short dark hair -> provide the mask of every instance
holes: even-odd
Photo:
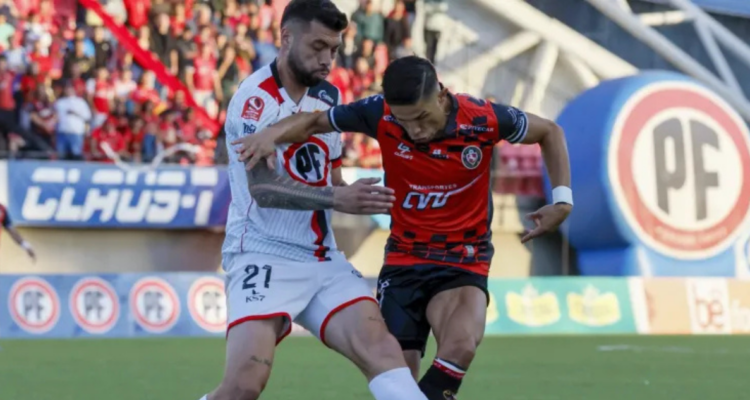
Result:
[[[436,70],[432,63],[426,59],[416,56],[407,56],[393,61],[387,68],[384,74],[382,84],[386,103],[393,105],[412,105],[417,103],[425,97],[432,94],[437,90],[439,85]]]
[[[281,22],[282,27],[288,23],[294,21],[301,21],[309,24],[313,21],[317,21],[329,29],[340,32],[346,29],[348,25],[347,15],[340,11],[334,3],[330,0],[292,0],[284,10]]]

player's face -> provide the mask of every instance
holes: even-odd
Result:
[[[412,140],[417,143],[424,143],[435,139],[438,135],[442,133],[446,125],[448,111],[450,107],[447,89],[443,89],[423,98],[420,102],[413,105],[390,106],[391,112],[393,116],[404,129]]]
[[[309,26],[300,26],[292,27],[284,39],[292,42],[288,56],[288,64],[300,84],[309,87],[315,86],[328,77],[336,54],[341,43],[341,33],[330,29],[314,20]]]

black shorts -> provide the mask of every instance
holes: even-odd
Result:
[[[427,319],[426,312],[428,304],[433,297],[440,292],[466,286],[474,286],[482,290],[486,294],[489,305],[488,278],[484,276],[456,267],[432,264],[421,264],[413,266],[384,266],[378,279],[377,296],[385,322],[389,330],[399,342],[403,350],[419,350],[424,355],[426,345],[431,328]]]

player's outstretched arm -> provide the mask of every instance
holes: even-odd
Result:
[[[537,211],[526,216],[535,223],[536,227],[525,235],[522,239],[522,243],[556,230],[564,221],[573,209],[572,190],[570,189],[571,179],[568,150],[563,129],[554,122],[538,116],[527,113],[528,123],[528,129],[526,135],[520,143],[529,144],[539,144],[553,189],[553,204],[543,207]]]
[[[286,118],[266,128],[259,132],[233,141],[231,145],[240,145],[238,152],[238,158],[245,163],[248,170],[252,170],[261,159],[266,158],[268,167],[273,169],[276,144],[305,142],[312,136],[319,133],[326,133],[334,130],[326,113],[311,113],[301,112]]]
[[[35,262],[36,260],[36,255],[30,243],[24,239],[21,235],[10,222],[9,218],[7,218],[3,226],[9,235],[19,246],[23,248],[31,259]]]
[[[351,185],[334,187],[315,187],[303,184],[285,176],[281,176],[269,168],[265,162],[259,162],[248,173],[248,185],[251,194],[260,207],[294,210],[311,210],[334,209],[341,212],[352,214],[387,214],[395,200],[392,189],[374,185],[381,180],[377,178],[369,178],[361,179]]]

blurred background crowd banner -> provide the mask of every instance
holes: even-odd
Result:
[[[522,245],[519,238],[530,223],[522,217],[546,202],[550,193],[537,146],[497,145],[492,162],[493,219],[492,304],[488,310],[487,333],[738,333],[750,331],[750,130],[750,2],[735,0],[335,0],[351,19],[329,78],[346,103],[379,93],[383,72],[391,60],[415,53],[433,60],[447,88],[507,104],[556,120],[566,131],[571,159],[576,208],[559,232]],[[224,319],[220,248],[229,200],[223,125],[229,100],[243,79],[275,59],[280,42],[280,19],[287,0],[0,0],[0,220],[35,246],[35,263],[4,228],[0,244],[0,296],[9,306],[0,308],[0,336],[181,335],[220,334]],[[387,216],[334,215],[333,226],[340,248],[367,278],[378,276],[390,222]],[[358,133],[343,133],[345,180],[383,175],[378,142]]]

